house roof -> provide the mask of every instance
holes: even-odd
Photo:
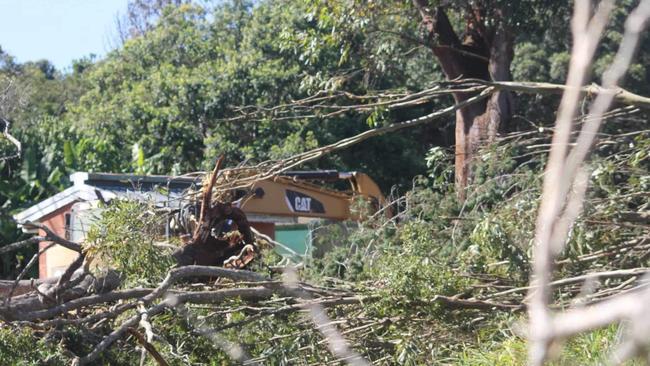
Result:
[[[122,198],[153,201],[157,204],[170,207],[177,207],[181,205],[183,192],[194,185],[201,183],[200,178],[181,177],[154,175],[150,176],[122,174],[77,172],[69,176],[74,185],[12,216],[19,224],[28,221],[37,223],[44,217],[74,202],[102,200],[107,201],[116,198]]]

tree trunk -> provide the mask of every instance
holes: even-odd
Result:
[[[427,39],[429,46],[438,60],[448,80],[459,78],[472,78],[496,81],[511,81],[510,65],[513,55],[513,36],[503,20],[504,14],[498,9],[491,9],[494,25],[487,29],[484,24],[485,10],[478,4],[468,10],[466,16],[466,28],[461,40],[457,35],[442,7],[430,8],[428,0],[413,0],[421,15],[423,25],[428,32]],[[513,105],[512,94],[507,91],[500,91],[493,94],[489,99],[458,110],[456,114],[455,139],[455,179],[458,195],[461,200],[465,200],[465,189],[471,181],[471,163],[475,153],[480,145],[494,140],[499,130],[505,129],[512,115]],[[456,104],[476,95],[471,93],[454,93]]]

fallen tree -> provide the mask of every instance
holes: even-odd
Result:
[[[80,251],[81,255],[62,277],[28,286],[34,292],[15,296],[9,291],[1,308],[4,327],[33,329],[41,339],[53,339],[62,344],[71,328],[85,336],[84,348],[72,343],[63,344],[63,352],[74,364],[96,364],[114,348],[133,349],[126,341],[131,337],[161,365],[170,357],[188,362],[174,338],[179,329],[222,350],[229,358],[248,365],[279,360],[286,363],[397,363],[414,346],[424,347],[436,343],[451,345],[463,342],[461,330],[488,324],[504,314],[530,313],[531,362],[542,365],[551,355],[552,346],[559,339],[628,319],[635,321],[629,342],[623,343],[616,356],[619,361],[641,353],[645,344],[648,286],[647,186],[643,179],[647,174],[647,130],[601,132],[602,140],[593,141],[603,120],[619,121],[639,112],[635,106],[607,110],[619,94],[616,83],[622,72],[616,68],[609,76],[607,87],[599,90],[591,115],[577,116],[577,101],[585,90],[580,81],[565,88],[542,86],[550,91],[562,89],[572,101],[553,127],[539,125],[530,130],[502,136],[490,149],[479,151],[480,160],[505,164],[488,165],[462,204],[449,198],[444,184],[437,182],[421,192],[416,189],[396,201],[404,204],[395,219],[372,218],[359,229],[367,238],[344,247],[346,256],[328,258],[338,277],[313,277],[315,284],[297,280],[294,267],[286,265],[281,278],[262,263],[252,271],[192,265],[201,258],[188,252],[184,268],[163,268],[165,275],[151,286],[139,287],[92,274],[86,265],[85,246],[56,238],[44,227],[49,239]],[[219,165],[207,176],[199,218],[190,245],[204,245],[213,239],[212,228],[226,217],[236,218],[237,213],[225,203],[214,201],[213,189],[243,187],[262,176],[270,175],[381,133],[419,124],[462,107],[457,105],[416,120],[383,127],[301,155],[253,167],[229,169],[231,180],[218,181]],[[528,84],[470,82],[480,101],[496,88],[528,88]],[[583,31],[602,22],[602,13],[592,21],[588,10],[582,9],[575,25]],[[541,202],[536,243],[531,245],[532,228],[541,190],[548,199]],[[586,174],[583,160],[592,147],[597,151],[594,174]],[[644,0],[635,20],[644,23],[650,8]],[[8,246],[6,252],[46,239],[38,238]],[[226,257],[227,242],[217,249],[219,261]],[[538,177],[546,166],[546,184],[540,188]],[[531,259],[534,263],[535,281],[528,284]],[[641,26],[630,26],[633,41]],[[629,37],[622,56],[630,56]],[[593,196],[587,195],[587,184],[594,186]],[[554,158],[545,166],[548,150]],[[527,254],[530,249],[537,251],[533,259]],[[246,328],[256,325],[252,336]],[[25,283],[18,279],[11,288]],[[446,168],[435,166],[442,175]],[[561,278],[552,278],[555,269]],[[169,328],[178,321],[182,326]],[[392,236],[381,237],[388,230]]]
[[[282,340],[335,326],[313,342],[315,347],[320,347],[338,361],[359,354],[366,359],[377,361],[395,352],[395,346],[379,342],[381,334],[391,328],[416,326],[420,322],[431,326],[429,314],[456,314],[479,325],[494,314],[522,314],[530,302],[525,292],[537,289],[501,275],[506,268],[518,268],[512,259],[490,263],[482,271],[460,266],[452,272],[455,280],[466,278],[465,286],[449,290],[436,286],[434,291],[411,297],[422,285],[414,275],[406,292],[395,292],[383,276],[368,282],[327,281],[318,285],[302,281],[289,281],[281,274],[294,270],[292,266],[270,269],[250,261],[251,271],[190,264],[176,268],[166,268],[162,277],[153,286],[139,287],[112,272],[105,274],[110,280],[82,265],[64,282],[59,278],[35,281],[28,294],[15,296],[0,309],[4,326],[23,327],[53,337],[61,329],[74,329],[91,334],[82,353],[72,347],[67,348],[68,359],[79,364],[99,363],[118,349],[142,346],[147,357],[169,361],[177,356],[170,352],[165,326],[171,319],[185,319],[189,327],[185,331],[200,338],[213,340],[219,349],[230,349],[226,342],[245,342],[245,329],[267,322],[291,324],[292,331],[267,340],[280,349]],[[553,308],[563,308],[579,300],[583,304],[597,304],[621,293],[635,293],[646,288],[648,283],[640,280],[649,269],[638,265],[638,259],[648,251],[647,237],[639,236],[640,228],[623,224],[643,225],[644,211],[628,211],[622,216],[606,206],[581,219],[584,224],[594,227],[617,225],[622,237],[638,236],[604,248],[594,247],[592,251],[556,259],[557,266],[566,269],[565,276],[550,284],[560,296],[554,299]],[[506,135],[497,145],[509,149],[516,147],[536,158],[545,154],[552,129],[536,130]],[[517,169],[509,174],[502,174],[493,183],[516,187],[503,200],[508,207],[520,205],[539,192],[517,179],[525,175]],[[399,228],[420,215],[415,197],[405,197],[409,210],[399,210],[396,220],[378,215],[367,223],[377,235],[386,227]],[[479,209],[469,209],[454,217],[440,217],[449,224],[438,235],[475,228],[485,215]],[[212,190],[207,189],[215,174],[211,173],[200,196],[217,213],[214,186],[241,185],[238,180],[227,182],[216,179]],[[251,344],[237,346],[247,351],[245,356],[228,356],[246,363],[264,363],[268,356],[258,352],[250,354]],[[640,131],[636,134],[608,135],[596,148],[626,144],[629,138],[645,133]],[[372,308],[387,301],[399,309],[411,309],[412,314],[389,313],[380,317]],[[343,340],[351,346],[351,351],[336,355],[329,346]],[[634,207],[635,195],[623,191],[615,201]],[[613,268],[592,273],[588,268],[610,266],[613,258],[618,258],[621,269]],[[584,283],[600,282],[596,289],[587,295],[583,293]],[[483,183],[472,191],[479,196],[493,184]],[[301,343],[297,354],[308,355],[314,350]],[[603,198],[597,196],[590,199],[590,206],[597,208]],[[58,295],[41,295],[60,283]],[[615,164],[627,164],[626,156],[612,158]],[[210,317],[219,320],[205,325],[201,317]],[[70,247],[84,249],[84,245],[62,241]],[[420,264],[420,274],[433,264]],[[506,156],[502,150],[483,153]],[[609,118],[620,118],[621,114],[614,111]],[[304,322],[305,315],[314,325],[309,326]],[[205,212],[203,222],[213,220]],[[196,225],[209,230],[211,225]],[[468,201],[473,203],[474,195],[469,195]],[[426,331],[417,336],[426,339]],[[368,345],[368,338],[378,343]],[[459,259],[465,254],[451,255]],[[55,235],[50,240],[61,241]]]

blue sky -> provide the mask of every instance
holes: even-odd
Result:
[[[116,33],[115,18],[117,14],[125,12],[128,0],[0,0],[0,47],[21,62],[48,59],[60,70],[70,67],[72,61],[93,53],[101,57],[111,49],[112,40]]]

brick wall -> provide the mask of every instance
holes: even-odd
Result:
[[[68,264],[75,260],[79,254],[59,245],[56,245],[39,256],[39,278],[45,278],[54,276],[61,267],[67,267]],[[61,237],[65,237],[65,214],[70,212],[71,207],[75,203],[71,203],[42,218],[40,222],[51,229],[55,233]],[[50,244],[50,242],[41,242],[39,245],[39,250]],[[46,234],[41,230],[38,235],[44,236]]]

